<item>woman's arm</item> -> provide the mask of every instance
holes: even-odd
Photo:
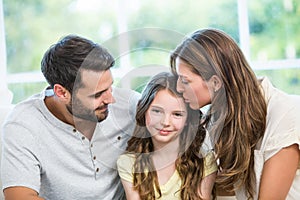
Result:
[[[300,157],[300,151],[298,145],[294,144],[281,150],[271,158],[265,162],[262,174],[259,192],[259,200],[268,200],[270,199],[275,200],[285,200],[294,179],[298,165]]]
[[[217,172],[215,172],[203,178],[202,182],[201,180],[200,191],[200,197],[204,200],[210,200],[212,196],[212,192],[216,177]]]
[[[140,200],[140,197],[138,191],[134,190],[132,185],[133,184],[129,182],[122,179],[121,180],[121,181],[123,185],[126,195],[126,199],[129,200]]]

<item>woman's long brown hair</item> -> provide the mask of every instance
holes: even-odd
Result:
[[[222,87],[215,94],[212,98],[210,109],[207,116],[207,122],[206,127],[214,140],[215,146],[215,151],[220,162],[220,172],[217,177],[216,181],[221,188],[228,190],[234,184],[239,187],[243,185],[246,190],[246,196],[251,200],[255,193],[255,186],[256,182],[254,168],[254,150],[257,144],[264,135],[266,124],[267,106],[257,78],[247,62],[242,52],[234,40],[222,31],[214,29],[204,29],[193,33],[180,44],[171,55],[171,66],[172,70],[176,75],[176,58],[178,57],[189,64],[192,72],[197,74],[207,81],[214,75],[218,76],[222,82]]]
[[[132,138],[128,141],[127,152],[135,154],[136,158],[134,165],[133,187],[139,192],[141,199],[150,200],[155,199],[155,189],[161,196],[161,191],[159,186],[157,174],[151,158],[152,153],[154,149],[150,134],[146,128],[145,119],[145,115],[149,107],[156,95],[160,90],[167,90],[176,97],[182,97],[176,90],[176,85],[177,77],[167,72],[165,73],[160,73],[152,78],[143,91],[142,96],[137,106],[136,119],[137,124],[134,131]],[[201,153],[201,146],[204,140],[206,132],[202,125],[199,123],[201,115],[199,111],[191,110],[186,104],[188,112],[187,124],[180,135],[179,155],[175,163],[176,170],[177,170],[182,181],[181,187],[179,191],[181,199],[186,200],[196,200],[200,199],[199,191],[200,183],[203,177],[203,167],[204,163],[202,154]]]

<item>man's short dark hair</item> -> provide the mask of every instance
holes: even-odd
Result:
[[[70,92],[72,93],[75,81],[80,84],[81,82],[80,71],[83,70],[104,71],[107,70],[114,65],[114,59],[110,53],[106,49],[99,45],[85,38],[75,35],[68,35],[60,40],[59,42],[51,46],[45,53],[41,62],[41,70],[45,78],[52,88],[55,84],[59,84],[66,88]]]

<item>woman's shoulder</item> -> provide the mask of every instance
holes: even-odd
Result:
[[[281,149],[296,143],[299,143],[300,133],[300,96],[296,95],[288,94],[272,86],[271,83],[264,80],[266,82],[262,83],[267,104],[267,120],[265,133],[261,144],[260,149],[266,153],[270,151],[269,156],[265,156],[267,157],[273,155]]]
[[[300,115],[298,115],[298,114],[300,110],[300,96],[286,93],[279,89],[273,86],[270,81],[266,78],[265,77],[262,81],[262,87],[265,98],[267,105],[267,125],[271,123],[278,123],[283,120],[287,120],[290,118],[297,119],[295,120],[300,120]]]

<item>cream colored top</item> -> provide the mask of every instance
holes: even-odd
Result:
[[[298,144],[300,150],[300,96],[293,95],[289,95],[273,87],[269,80],[266,78],[264,78],[261,85],[264,93],[267,104],[267,121],[266,130],[262,141],[255,151],[255,170],[257,183],[256,186],[256,191],[258,191],[260,183],[260,179],[262,172],[264,163],[282,149],[286,147],[290,146],[294,144]],[[292,185],[286,199],[289,200],[300,200],[300,163],[297,171]],[[236,196],[238,200],[246,200],[244,188],[236,192]],[[258,192],[254,198],[257,199]]]
[[[181,180],[179,175],[177,171],[175,169],[175,171],[168,181],[164,184],[159,186],[162,194],[161,198],[158,199],[162,200],[180,200],[180,192],[178,192],[180,188],[181,184]],[[133,181],[133,166],[135,161],[135,157],[134,154],[124,154],[119,157],[119,158],[117,163],[119,175],[120,175],[121,179],[132,183]],[[211,153],[208,153],[204,160],[204,177],[209,175],[217,171],[217,166],[215,162],[214,161],[214,155],[211,151]],[[156,197],[158,197],[158,193],[156,191]]]

